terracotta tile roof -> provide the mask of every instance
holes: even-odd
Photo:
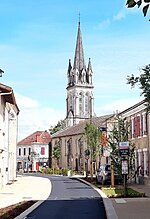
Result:
[[[35,132],[24,139],[18,142],[17,145],[31,145],[35,143],[48,144],[50,142],[51,138],[50,134],[46,131],[37,131]]]
[[[71,127],[68,127],[53,134],[52,137],[53,138],[63,137],[67,136],[71,136],[75,135],[82,134],[84,133],[84,129],[87,122],[91,122],[90,121],[88,118],[87,120],[85,120]],[[92,119],[92,123],[93,123],[98,127],[106,127],[106,120],[112,116],[113,115],[104,115],[106,116],[94,117]]]

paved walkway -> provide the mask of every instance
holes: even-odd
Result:
[[[17,181],[10,185],[6,185],[0,189],[0,208],[3,208],[16,203],[27,200],[42,200],[40,201],[47,199],[51,191],[51,184],[49,180],[45,178],[40,177],[36,177],[24,175],[18,175],[17,177]]]
[[[41,200],[36,204],[35,208],[45,200],[47,199],[51,192],[51,184],[49,180],[45,178],[23,175],[21,175],[17,177],[17,181],[10,185],[7,185],[0,189],[0,208],[2,208],[19,202],[25,200]],[[150,219],[150,186],[140,185],[131,185],[132,188],[140,192],[145,192],[145,194],[149,197],[145,198],[134,198],[116,199],[118,198],[108,199],[100,189],[99,192],[103,198],[104,204],[106,207],[106,211],[108,218],[109,219]],[[22,216],[20,217],[16,217],[20,219],[25,218]],[[24,216],[26,215],[25,213]]]
[[[118,219],[150,219],[150,186],[136,184],[134,185],[129,185],[129,187],[130,187],[137,191],[145,193],[147,197],[145,198],[132,198],[116,199],[118,198],[111,199],[112,201],[112,203],[118,217]]]

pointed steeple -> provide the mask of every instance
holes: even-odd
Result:
[[[92,73],[92,70],[91,59],[89,58],[88,66],[87,71],[91,71]]]
[[[73,69],[78,69],[79,73],[80,72],[87,67],[85,67],[84,55],[82,41],[82,37],[80,27],[80,21],[79,19],[78,27],[78,31],[76,44],[75,55],[74,60],[74,64]]]

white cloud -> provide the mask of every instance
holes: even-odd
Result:
[[[56,125],[58,121],[65,118],[65,113],[62,111],[56,110],[49,107],[40,107],[40,105],[37,100],[32,99],[28,97],[23,96],[19,94],[16,94],[16,99],[20,112],[18,118],[18,140],[21,140],[34,132],[39,130],[44,131],[42,130],[47,130],[49,129],[51,125]]]
[[[114,22],[116,20],[120,20],[124,19],[126,15],[125,11],[120,11],[118,14],[113,17]]]
[[[100,25],[98,25],[100,29],[105,28],[110,24],[110,20],[108,19],[104,20],[103,21],[98,24]]]
[[[128,108],[141,101],[143,99],[141,98],[135,98],[131,99],[119,99],[111,102],[107,104],[105,104],[101,106],[96,108],[95,111],[97,116],[103,115],[110,114],[117,112],[117,111],[120,112]]]

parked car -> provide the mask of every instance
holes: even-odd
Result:
[[[100,167],[96,172],[96,178],[97,182],[103,184],[110,183],[111,181],[111,166],[108,164],[104,164],[100,166]]]
[[[111,182],[111,165],[107,164],[104,164],[100,166],[100,167],[96,172],[96,177],[97,183],[104,184],[102,185],[106,184],[110,184]],[[116,173],[114,173],[114,179],[116,184],[119,184],[123,182],[123,180],[121,176]]]

